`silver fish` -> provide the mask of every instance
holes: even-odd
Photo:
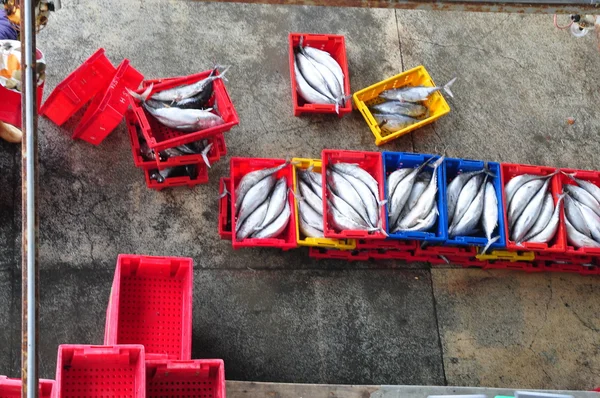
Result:
[[[542,232],[549,223],[554,212],[554,201],[552,197],[552,194],[548,192],[545,197],[540,213],[537,219],[523,240],[526,241]]]
[[[390,226],[396,225],[400,215],[410,195],[413,186],[418,175],[430,162],[434,158],[430,158],[416,168],[412,169],[410,173],[398,183],[392,194],[391,200],[388,201],[388,209]]]
[[[483,181],[484,177],[482,174],[476,174],[464,184],[463,189],[461,190],[457,201],[452,219],[453,220],[450,226],[456,226],[461,220],[464,215],[468,210],[470,205],[478,193]]]
[[[399,182],[403,180],[407,176],[415,169],[412,168],[400,168],[389,174],[387,181],[387,190],[386,197],[389,203],[391,201],[391,197],[393,194]]]
[[[317,229],[313,227],[306,222],[304,218],[300,217],[299,218],[299,227],[300,231],[304,236],[314,238],[324,238],[323,231]]]
[[[368,218],[369,223],[373,226],[378,225],[379,217],[379,208],[378,200],[373,195],[368,186],[359,179],[349,174],[343,174],[342,176],[351,184],[359,195],[367,212]]]
[[[598,215],[600,215],[600,203],[588,192],[584,189],[578,186],[572,185],[564,185],[564,190],[572,196],[576,200],[585,205],[589,207]]]
[[[349,181],[335,171],[327,170],[327,178],[328,184],[332,191],[352,207],[365,221],[369,222],[369,216],[362,199],[360,195]]]
[[[412,189],[407,202],[405,209],[411,210],[416,204],[418,200],[422,195],[424,191],[427,187],[428,183],[424,181],[416,181]]]
[[[309,225],[313,228],[318,230],[323,231],[323,215],[319,214],[309,205],[301,199],[298,203],[299,215],[299,219],[304,219],[305,223]]]
[[[600,244],[587,236],[579,232],[569,221],[565,216],[565,221],[567,233],[567,239],[570,244],[576,248],[585,247],[600,248]]]
[[[424,106],[419,104],[415,104],[407,102],[393,101],[387,101],[382,103],[371,106],[370,109],[379,114],[400,114],[413,117],[419,117],[424,115],[428,112],[428,108]]]
[[[433,164],[434,169],[431,179],[422,195],[420,197],[415,205],[399,223],[399,227],[403,229],[413,226],[420,220],[425,218],[430,213],[432,208],[436,202],[438,187],[438,169],[444,160],[444,156],[440,156]]]
[[[600,241],[600,217],[590,208],[584,204],[575,202],[578,206],[589,229],[592,237],[595,241]]]
[[[342,100],[343,94],[343,83],[341,86],[335,75],[328,67],[318,62],[311,57],[307,56],[307,57],[323,78],[330,93],[335,100],[340,104]],[[303,54],[306,56],[306,53]]]
[[[430,95],[443,89],[450,97],[454,97],[454,96],[450,89],[456,80],[456,76],[442,87],[411,86],[387,90],[378,95],[382,98],[389,100],[393,100],[409,102],[419,102],[427,100]]]
[[[351,226],[351,227],[341,229],[355,229],[364,230],[369,228],[368,224],[357,211],[345,201],[330,190],[329,193],[329,198],[328,202],[330,207],[334,207],[336,211],[332,212],[329,216],[334,216],[339,221],[336,225],[342,225]],[[347,221],[341,219],[341,217],[349,219]],[[342,216],[338,218],[338,212]]]
[[[390,134],[394,133],[403,129],[418,122],[419,120],[409,116],[401,115],[392,115],[374,114],[373,116],[379,125],[382,131]]]
[[[237,239],[240,240],[246,239],[249,236],[261,225],[266,215],[269,205],[269,200],[267,199],[259,206],[256,209],[253,213],[249,215],[242,225],[238,230],[236,234]]]
[[[321,201],[323,200],[322,195],[322,189],[321,185],[317,184],[314,180],[309,172],[302,172],[300,173],[301,179],[310,189],[319,199]],[[321,182],[320,179],[319,182]]]
[[[539,179],[535,179],[523,184],[515,193],[508,207],[508,212],[507,217],[509,225],[509,229],[512,230],[514,224],[532,198],[540,189],[545,183]]]
[[[257,238],[262,239],[273,238],[278,236],[284,231],[287,226],[289,222],[291,213],[290,208],[289,201],[286,201],[284,209],[274,221],[265,228],[255,232],[252,236],[252,238]]]
[[[323,65],[327,67],[335,76],[339,84],[342,89],[342,93],[344,93],[344,75],[343,71],[341,67],[335,59],[328,53],[324,51],[315,48],[309,47],[304,47],[303,49],[306,54],[311,58]]]
[[[298,67],[297,62],[294,62],[296,85],[297,92],[308,102],[314,104],[331,104],[335,103],[335,100],[326,96],[322,94],[318,91],[313,88],[306,80],[303,76]]]
[[[345,163],[336,163],[332,165],[334,170],[344,175],[350,175],[358,179],[367,185],[372,194],[379,203],[380,198],[379,191],[379,185],[376,179],[369,173],[365,170],[359,166],[355,164]]]
[[[151,98],[154,100],[166,102],[175,102],[192,97],[204,90],[212,82],[218,79],[222,79],[230,67],[226,67],[220,75],[215,75],[217,68],[214,69],[208,77],[190,85],[180,86],[155,93]]]
[[[276,180],[274,175],[269,175],[253,186],[247,193],[242,201],[239,211],[236,227],[236,232],[241,226],[241,225],[250,214],[260,205],[265,201],[274,185]]]
[[[492,238],[492,235],[498,224],[498,206],[497,195],[493,183],[488,181],[485,185],[484,202],[481,220],[484,232],[488,241],[481,253],[484,254],[492,244],[496,242],[501,237],[499,236]]]
[[[425,219],[419,221],[413,226],[405,229],[401,229],[400,226],[396,226],[392,233],[395,233],[401,231],[427,231],[431,229],[435,224],[437,220],[439,213],[437,205],[437,201]]]
[[[299,190],[302,197],[301,201],[305,201],[315,211],[322,216],[323,210],[323,203],[321,198],[315,194],[311,188],[303,181],[299,181]]]
[[[565,218],[568,218],[571,224],[581,233],[591,238],[591,232],[582,213],[580,208],[577,206],[577,202],[568,195],[565,198]]]
[[[539,216],[542,207],[546,196],[547,190],[550,180],[547,179],[541,189],[538,190],[525,207],[523,211],[514,224],[514,228],[511,228],[511,233],[513,241],[517,242],[521,242],[533,225]]]
[[[330,91],[324,78],[312,61],[303,54],[298,52],[296,55],[296,62],[300,71],[302,75],[309,85],[321,94],[326,97],[335,102],[335,98]]]
[[[542,179],[548,178],[553,176],[557,173],[555,171],[553,174],[539,176],[541,175],[524,174],[516,176],[507,183],[504,188],[506,200],[506,207],[509,207],[513,197],[517,190],[525,184],[533,180]]]
[[[561,203],[566,195],[566,194],[560,195],[553,212],[549,222],[543,230],[538,234],[533,237],[527,239],[526,242],[537,243],[546,243],[550,241],[554,236],[558,228]]]
[[[600,203],[600,187],[589,181],[581,179],[575,177],[577,173],[563,173],[572,180],[576,182],[579,186],[586,190],[589,193]]]
[[[268,209],[263,221],[257,228],[257,230],[263,229],[274,221],[279,215],[283,211],[285,204],[288,200],[288,191],[287,180],[285,176],[278,180],[270,196],[269,200]]]
[[[256,170],[248,173],[243,176],[238,185],[235,189],[236,201],[235,206],[236,212],[239,212],[240,206],[244,198],[248,191],[260,181],[266,177],[272,174],[276,173],[287,166],[290,162],[286,162],[278,166],[270,168]]]
[[[447,197],[448,219],[448,223],[451,224],[453,220],[454,214],[460,193],[464,186],[473,176],[478,175],[486,171],[482,169],[476,171],[461,173],[456,176],[447,187]]]
[[[459,218],[455,218],[454,220],[456,224],[450,227],[448,232],[450,237],[461,236],[465,236],[476,228],[480,221],[483,212],[485,195],[485,190],[487,177],[486,175],[485,179],[478,189],[475,197],[469,205],[467,210],[463,216]]]

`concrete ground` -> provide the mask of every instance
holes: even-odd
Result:
[[[224,358],[228,380],[324,383],[446,385],[589,390],[600,385],[600,286],[596,278],[568,275],[434,268],[419,264],[389,263],[353,263],[310,260],[305,248],[286,253],[264,249],[235,251],[217,235],[218,178],[229,174],[226,159],[212,166],[209,185],[159,192],[146,189],[142,171],[134,167],[123,123],[98,148],[69,137],[81,115],[59,128],[41,117],[39,124],[40,169],[39,184],[41,295],[40,323],[41,377],[53,378],[58,343],[101,343],[112,274],[118,253],[189,256],[195,259],[193,356]],[[242,122],[226,136],[230,156],[275,157],[319,157],[322,148],[414,151],[488,160],[600,169],[596,154],[600,149],[600,91],[597,73],[600,57],[593,37],[578,39],[554,28],[550,16],[295,7],[164,1],[102,0],[91,2],[65,0],[37,41],[49,64],[46,94],[100,46],[115,64],[126,58],[148,78],[185,75],[210,68],[215,62],[233,65],[227,85]],[[359,113],[342,118],[324,116],[292,117],[286,35],[291,31],[345,34],[353,91],[423,63],[440,85],[457,75],[450,115],[379,149]],[[19,375],[20,289],[20,154],[18,146],[0,142],[0,274],[0,339],[0,373]]]

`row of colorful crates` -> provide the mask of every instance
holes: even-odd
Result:
[[[279,248],[287,250],[302,246],[307,246],[350,250],[356,248],[356,239],[376,239],[417,241],[444,247],[483,247],[488,240],[483,236],[461,236],[449,238],[447,232],[448,228],[446,202],[446,184],[459,173],[483,169],[484,161],[446,158],[439,169],[438,193],[439,219],[432,232],[407,232],[391,233],[387,225],[387,204],[382,209],[382,215],[388,236],[380,232],[370,233],[366,231],[346,231],[336,232],[329,228],[327,217],[324,217],[324,238],[306,238],[299,232],[297,219],[298,215],[294,195],[290,194],[289,198],[293,211],[293,217],[283,234],[273,239],[246,239],[239,242],[231,231],[236,229],[233,204],[235,200],[235,189],[243,176],[249,172],[282,164],[285,159],[231,158],[229,178],[222,178],[220,186],[221,197],[219,209],[219,234],[224,239],[230,239],[234,248],[262,246]],[[513,177],[523,174],[548,175],[557,172],[552,177],[550,189],[555,202],[562,191],[562,185],[572,183],[570,179],[562,173],[576,173],[577,177],[600,185],[600,172],[527,165],[487,162],[488,169],[494,174],[493,183],[496,190],[500,215],[497,229],[500,239],[491,246],[492,250],[489,254],[481,255],[481,260],[497,260],[518,258],[528,261],[546,256],[564,261],[572,259],[577,263],[586,263],[590,257],[600,256],[600,250],[593,248],[575,248],[567,243],[564,217],[561,211],[559,228],[554,238],[546,244],[526,242],[520,245],[510,240],[508,233],[504,195],[504,185]],[[372,152],[324,150],[321,159],[310,159],[294,158],[289,165],[281,170],[278,177],[287,176],[290,187],[295,189],[296,170],[309,168],[320,173],[321,168],[332,162],[346,162],[358,164],[379,182],[382,197],[388,174],[401,167],[416,167],[431,158],[436,159],[439,155],[433,155],[397,152]],[[224,195],[225,191],[230,192],[232,197]],[[328,195],[325,189],[322,194]]]

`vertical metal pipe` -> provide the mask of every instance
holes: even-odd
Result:
[[[38,299],[37,236],[38,224],[36,199],[37,195],[37,164],[38,160],[37,145],[37,106],[36,49],[35,0],[20,0],[21,19],[22,85],[22,126],[23,130],[22,153],[22,220],[22,366],[22,398],[38,398],[38,361],[37,348],[38,334],[37,330],[38,316]]]

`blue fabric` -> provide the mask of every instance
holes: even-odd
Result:
[[[17,40],[17,33],[8,19],[7,15],[2,5],[0,5],[0,40]]]

